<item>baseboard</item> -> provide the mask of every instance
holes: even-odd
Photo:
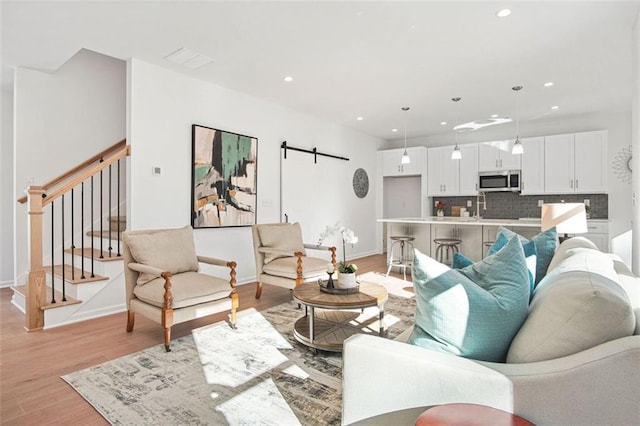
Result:
[[[14,286],[14,281],[0,281],[0,288],[3,288],[10,287]]]

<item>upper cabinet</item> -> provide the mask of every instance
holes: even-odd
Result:
[[[607,131],[594,131],[573,134],[557,135],[545,137],[545,164],[544,177],[545,193],[549,194],[560,193],[605,193],[607,189],[606,172],[607,144]]]
[[[530,138],[522,138],[521,142],[523,146],[524,152],[521,156],[521,195],[537,195],[545,193],[544,179],[545,161],[545,141],[544,137],[534,137]]]
[[[459,162],[459,188],[458,195],[466,196],[471,195],[475,196],[478,192],[478,144],[467,144],[465,145],[460,145],[462,157],[460,160],[451,160]]]
[[[382,170],[383,176],[399,176],[422,175],[422,169],[423,157],[426,152],[426,147],[411,147],[406,149],[411,161],[409,164],[401,164],[401,158],[404,152],[404,148],[387,150],[382,151]]]
[[[434,196],[438,195],[442,196],[451,196],[458,195],[459,191],[459,180],[460,160],[452,160],[451,155],[454,146],[445,146],[445,147],[428,148],[428,164],[427,168],[428,182],[427,196]]]
[[[478,164],[478,169],[480,172],[504,170],[519,170],[521,167],[521,156],[512,154],[511,152],[514,141],[510,140],[503,141],[498,141],[479,143]]]

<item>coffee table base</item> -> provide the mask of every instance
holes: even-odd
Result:
[[[343,342],[350,336],[363,333],[385,335],[386,331],[383,325],[384,310],[375,308],[367,308],[362,311],[330,310],[316,309],[310,306],[308,314],[294,322],[294,338],[301,343],[312,348],[326,351],[339,352],[343,351]],[[310,336],[311,327],[313,327],[313,335]],[[379,311],[375,314],[371,314],[375,311]]]

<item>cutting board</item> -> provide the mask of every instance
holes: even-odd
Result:
[[[465,207],[461,206],[452,206],[451,209],[451,216],[459,217],[461,214],[460,210]]]

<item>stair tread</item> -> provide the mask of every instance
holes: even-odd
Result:
[[[51,303],[50,301],[43,305],[40,309],[45,310],[55,308],[82,303],[82,301],[66,296],[66,301],[62,302],[62,293],[56,289],[54,292],[56,303]],[[19,294],[26,299],[27,284],[11,287],[14,292]],[[51,288],[47,287],[46,293],[48,298],[51,294]]]
[[[110,256],[108,250],[103,250],[102,255],[104,257],[100,258],[101,254],[98,248],[91,249],[90,247],[85,247],[84,249],[80,248],[70,249],[65,249],[65,252],[70,253],[87,258],[92,258],[97,261],[102,262],[107,262],[119,260],[122,260],[122,255],[118,256],[113,249]]]
[[[101,231],[95,231],[95,230],[92,232],[90,231],[85,234],[88,236],[102,238],[114,240],[122,240],[121,235],[124,230],[125,232],[125,229],[121,229],[119,234],[117,231],[113,231],[109,232],[108,229]]]
[[[85,269],[84,273],[85,277],[84,279],[80,278],[82,275],[82,270],[79,268],[73,268],[69,265],[54,265],[53,270],[54,275],[61,278],[62,274],[63,266],[64,266],[65,279],[68,283],[75,284],[79,284],[99,281],[108,280],[108,277],[100,276],[94,274],[94,278],[90,276],[90,270]],[[52,265],[49,265],[44,267],[46,273],[51,274]],[[75,273],[75,279],[71,279],[73,270]]]

